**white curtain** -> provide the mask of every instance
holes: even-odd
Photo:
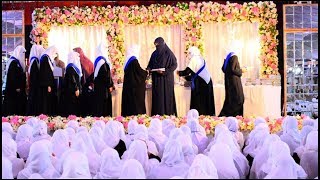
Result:
[[[141,25],[128,25],[124,27],[124,44],[125,50],[133,44],[140,45],[141,50],[140,55],[139,63],[144,70],[147,66],[150,59],[151,55],[155,49],[154,40],[158,37],[162,37],[165,41],[167,45],[172,51],[175,55],[177,59],[178,66],[176,70],[180,70],[186,67],[185,57],[184,50],[185,52],[184,28],[180,25],[165,25],[161,26]],[[179,79],[177,75],[175,75],[175,80],[178,81]]]
[[[106,41],[106,28],[103,26],[52,26],[50,31],[48,35],[48,40],[49,46],[54,45],[58,48],[59,55],[59,59],[63,61],[67,65],[68,58],[67,60],[68,53],[72,51],[76,47],[81,47],[87,57],[93,62],[95,57],[95,50],[97,46],[102,42],[100,41]]]
[[[204,45],[204,56],[207,63],[214,84],[224,84],[224,75],[221,69],[225,58],[231,46],[231,42],[237,41],[242,47],[240,54],[238,55],[239,61],[241,67],[247,66],[249,70],[241,77],[255,79],[259,78],[260,61],[258,58],[260,50],[259,39],[258,27],[258,23],[242,22],[240,23],[235,22],[231,23],[206,23],[203,25]]]

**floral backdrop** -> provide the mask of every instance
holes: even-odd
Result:
[[[79,117],[72,115],[65,117],[58,116],[52,117],[41,114],[37,118],[46,122],[48,126],[48,131],[53,131],[59,129],[65,129],[68,121],[73,120],[78,121],[80,126],[84,126],[89,130],[95,121],[100,120],[107,122],[111,120],[117,121],[121,122],[124,126],[127,131],[128,123],[131,119],[137,120],[138,124],[143,124],[148,128],[153,117],[162,120],[167,119],[171,119],[175,124],[177,128],[187,123],[187,117],[165,116],[154,116],[150,117],[146,115],[131,116],[125,117],[120,116],[114,117],[89,117],[91,116],[83,117]],[[224,123],[226,117],[206,116],[201,115],[199,118],[199,122],[201,126],[205,128],[207,135],[214,135],[214,129],[217,124]],[[236,116],[239,124],[239,130],[243,132],[250,132],[254,127],[254,120],[257,118],[253,116],[248,117]],[[2,122],[8,122],[13,126],[14,131],[17,131],[18,127],[25,123],[28,119],[34,116],[8,116],[6,117],[2,117]],[[265,119],[270,129],[270,133],[277,133],[281,131],[282,127],[281,125],[284,117],[276,118],[274,119],[267,117]],[[304,119],[310,119],[308,116],[302,115],[301,116],[297,115],[298,125],[299,130],[303,129],[302,128],[302,124]]]
[[[109,43],[109,52],[113,67],[112,71],[114,79],[120,79],[123,75],[123,65],[125,57],[124,36],[124,27],[126,24],[137,25],[163,25],[180,24],[184,26],[186,44],[185,53],[190,46],[197,46],[203,54],[204,48],[202,28],[203,23],[212,22],[241,22],[246,21],[255,22],[259,22],[260,46],[261,49],[259,58],[261,62],[260,75],[263,78],[267,78],[271,75],[278,75],[278,59],[276,46],[278,45],[276,25],[278,23],[276,5],[271,1],[257,2],[252,2],[240,4],[236,3],[231,3],[221,4],[214,2],[202,2],[196,3],[192,2],[186,3],[178,3],[174,6],[168,5],[153,4],[149,6],[126,6],[88,7],[72,7],[54,8],[50,9],[49,7],[37,8],[32,13],[33,28],[30,35],[33,44],[42,44],[45,48],[48,44],[48,34],[51,26],[60,26],[65,25],[70,26],[99,25],[103,25],[107,27],[107,40]]]

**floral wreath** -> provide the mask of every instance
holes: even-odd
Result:
[[[118,80],[123,76],[123,65],[125,58],[124,35],[124,26],[129,24],[134,25],[162,25],[181,24],[184,28],[186,45],[185,54],[190,46],[197,46],[203,54],[204,50],[203,33],[202,24],[209,22],[244,22],[246,21],[259,23],[260,46],[260,53],[259,58],[261,62],[260,73],[260,77],[267,78],[271,75],[278,75],[278,64],[277,49],[278,41],[275,37],[279,34],[276,29],[277,19],[277,12],[276,5],[271,1],[266,1],[257,3],[252,2],[240,4],[236,3],[230,3],[222,4],[211,2],[193,3],[195,2],[183,3],[178,3],[174,6],[168,5],[153,4],[149,6],[140,6],[136,5],[130,6],[116,6],[112,7],[109,5],[106,7],[99,6],[85,7],[80,7],[74,6],[70,7],[54,8],[44,7],[35,9],[32,14],[32,22],[33,28],[30,35],[33,44],[41,44],[45,47],[48,46],[48,36],[51,26],[60,26],[64,25],[71,26],[82,26],[86,25],[93,26],[102,25],[106,27],[107,41],[110,43],[109,52],[113,66],[112,73],[113,79]]]

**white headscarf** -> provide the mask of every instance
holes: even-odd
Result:
[[[266,129],[261,129],[261,130],[256,132],[255,134],[251,136],[251,139],[249,143],[243,150],[243,153],[246,157],[249,154],[253,159],[255,156],[260,150],[263,145],[263,143],[269,134],[269,131],[265,130]]]
[[[181,163],[184,162],[184,155],[182,150],[182,146],[180,142],[176,140],[171,140],[170,138],[166,145],[164,150],[163,157],[161,163],[162,165],[163,163],[170,167],[172,167]]]
[[[96,151],[90,136],[88,132],[84,132],[84,131],[76,134],[76,138],[75,136],[74,141],[73,143],[72,141],[71,148],[81,152],[85,154],[87,156],[89,164],[90,171],[91,175],[95,175],[97,172],[100,166],[100,160],[99,162],[100,156]]]
[[[257,117],[254,122],[254,127],[256,127],[261,123],[266,123],[266,122],[265,118],[259,117]]]
[[[102,179],[116,179],[120,177],[121,170],[123,165],[123,162],[120,160],[119,155],[117,151],[111,148],[107,147],[101,154],[101,164],[100,169],[96,176],[93,178]]]
[[[174,122],[170,119],[164,119],[162,122],[162,130],[163,134],[164,134],[168,137],[169,137],[171,130],[175,128],[175,126]]]
[[[206,133],[204,128],[199,124],[199,119],[198,121],[199,115],[199,114],[197,110],[196,109],[192,109],[188,111],[187,116],[187,124],[191,130],[192,134],[194,132],[199,132],[202,136],[206,136]],[[194,121],[196,125],[195,127],[192,127],[192,121]]]
[[[163,157],[162,156],[164,150],[164,147],[168,139],[163,133],[162,130],[162,125],[161,121],[157,118],[153,118],[150,123],[150,125],[148,129],[148,133],[149,139],[155,143],[159,152],[159,157]]]
[[[239,131],[239,125],[238,120],[234,117],[227,117],[225,121],[225,123],[229,130],[232,134],[236,140],[241,149],[243,148],[244,142],[243,134]]]
[[[68,135],[68,138],[69,146],[71,146],[71,142],[73,141],[73,137],[74,138],[76,133],[74,129],[70,127],[68,127],[64,129],[64,132],[65,130]]]
[[[23,46],[19,45],[14,49],[14,51],[12,53],[11,57],[13,57],[20,61],[19,62],[21,66],[21,67],[23,70],[24,73],[25,71],[25,54],[26,50]],[[13,58],[11,58],[7,61],[6,68],[6,72],[8,72],[8,70],[12,61],[13,61]]]
[[[10,160],[3,156],[2,157],[2,179],[13,179],[13,177],[12,164]]]
[[[116,145],[120,142],[121,134],[121,130],[122,130],[120,126],[114,121],[108,121],[106,124],[105,128],[103,132],[103,139],[106,144],[107,145],[112,148],[116,147]]]
[[[17,152],[17,145],[15,141],[9,137],[5,136],[2,136],[2,156],[7,158],[11,161],[12,165],[12,167],[13,177],[16,178],[19,171],[21,171],[24,167],[24,163],[23,159],[19,159],[16,154]]]
[[[189,124],[192,124],[189,126],[191,130],[191,136],[193,144],[195,144],[198,148],[198,152],[201,153],[205,150],[208,145],[208,139],[205,132],[204,128],[200,125],[197,119],[192,119],[190,120],[188,119]]]
[[[253,161],[250,172],[250,179],[262,179],[263,177],[263,173],[261,172],[261,168],[263,164],[264,163],[268,160],[270,148],[269,149],[270,145],[271,144],[277,141],[281,141],[280,137],[278,135],[274,134],[269,134],[265,139],[261,148],[256,154]]]
[[[298,147],[299,147],[301,141],[300,134],[298,128],[298,123],[296,118],[292,116],[288,116],[284,118],[285,124],[282,135],[280,136],[281,140],[285,142],[289,145],[290,149],[291,156],[293,154],[294,150]]]
[[[57,47],[53,45],[53,46],[48,47],[43,53],[42,56],[46,56],[45,55],[49,57],[48,59],[50,61],[48,62],[52,71],[53,71],[54,67],[53,68],[54,60],[58,55],[58,51]]]
[[[32,143],[33,142],[38,141],[44,139],[50,140],[51,139],[50,135],[48,135],[47,129],[47,125],[44,121],[40,121],[34,126],[33,131]]]
[[[45,179],[38,173],[34,173],[30,175],[29,179]]]
[[[126,139],[125,143],[126,145],[126,149],[129,149],[130,144],[134,141],[135,130],[137,126],[138,128],[138,122],[135,120],[131,119],[128,123],[128,129],[127,127],[128,134],[126,135]]]
[[[261,123],[259,124],[255,127],[254,128],[249,134],[245,142],[246,145],[248,146],[251,142],[256,133],[260,132],[261,130],[265,131],[270,132],[269,126],[265,123]]]
[[[32,143],[27,161],[26,162],[25,168],[24,170],[19,172],[18,177],[18,179],[23,178],[28,178],[34,173],[40,173],[43,177],[50,178],[57,178],[58,174],[57,173],[52,165],[53,162],[52,162],[54,158],[51,155],[53,151],[51,142],[47,140],[40,140],[33,143]]]
[[[134,159],[129,159],[125,161],[123,166],[121,170],[121,174],[119,178],[120,179],[146,179],[146,176],[143,168],[140,162]]]
[[[190,168],[189,169],[187,178],[190,179],[218,179],[217,169],[216,168],[214,164],[210,158],[202,154],[198,154],[195,158]]]
[[[221,143],[215,143],[211,148],[208,155],[210,157],[214,164],[218,165],[216,167],[219,178],[220,179],[239,179],[240,177],[237,168],[236,168],[232,158],[232,153],[228,145]]]
[[[207,147],[204,152],[204,154],[207,154],[210,150],[212,146],[216,143],[217,139],[217,138],[219,135],[220,134],[229,132],[227,133],[230,133],[230,131],[229,131],[227,126],[226,125],[221,123],[222,124],[217,124],[215,127],[215,132],[213,137],[211,141]]]
[[[51,141],[53,146],[53,152],[57,158],[60,158],[64,152],[70,148],[69,145],[69,138],[67,132],[61,129],[54,131]]]
[[[12,127],[10,123],[8,122],[2,122],[2,132],[8,132],[11,136],[12,139],[16,139],[16,133],[14,132]]]
[[[317,118],[314,123],[314,127],[313,125],[314,129],[314,130],[318,130],[318,118]]]
[[[205,62],[205,61],[202,56],[201,57],[200,51],[197,47],[193,46],[191,47],[190,47],[188,51],[190,56],[190,60],[188,66],[194,73],[196,73],[201,69]],[[208,84],[210,81],[211,77],[206,64],[204,68],[199,74],[200,77]]]
[[[313,131],[309,133],[307,137],[306,143],[305,145],[306,151],[317,151],[318,153],[318,131]]]
[[[98,120],[94,122],[92,127],[98,127],[99,128],[103,131],[105,127],[106,123],[105,122],[101,120]]]
[[[193,148],[195,154],[198,154],[198,147],[194,144],[192,142],[191,129],[185,124],[181,126],[180,125],[180,129],[184,132],[183,133],[189,136],[192,144],[192,148]]]
[[[45,50],[42,45],[39,45],[35,44],[33,45],[32,46],[30,52],[29,60],[30,62],[28,72],[30,75],[31,68],[34,62],[38,63],[37,64],[38,70],[40,66],[40,60],[41,56]],[[37,59],[31,59],[35,57]]]
[[[248,161],[244,155],[242,154],[238,145],[234,138],[230,132],[223,132],[219,134],[216,140],[216,143],[223,143],[229,146],[230,149],[232,153],[232,157],[235,165],[239,173],[239,175],[241,179],[246,178],[247,174],[248,175],[250,167]]]
[[[312,126],[306,125],[305,127],[304,125],[300,133],[301,139],[300,146],[296,148],[294,152],[296,152],[299,157],[301,158],[301,156],[305,148],[306,140],[308,135],[312,130],[313,132],[313,128]]]
[[[266,179],[288,179],[286,178],[293,179],[303,179],[307,178],[307,174],[305,172],[302,167],[295,163],[295,162],[292,157],[288,154],[286,155],[280,156],[272,167],[271,170],[265,178]]]
[[[27,124],[34,128],[36,124],[40,121],[37,117],[33,117],[29,118],[26,122],[26,124]]]
[[[308,118],[310,119],[304,119],[302,123],[304,127],[305,126],[312,126],[313,128],[315,121],[315,120]]]
[[[68,58],[67,66],[72,63],[74,65],[75,65],[76,68],[78,68],[78,70],[73,67],[76,72],[78,73],[79,70],[79,78],[81,78],[83,74],[82,75],[82,70],[80,60],[80,54],[74,51],[71,51],[70,53],[69,51]]]
[[[103,137],[103,133],[102,129],[101,129],[97,126],[95,126],[91,128],[89,132],[90,135],[94,146],[98,154],[101,154],[104,149],[108,147],[105,143],[102,137]]]
[[[176,140],[179,135],[183,135],[184,134],[183,131],[179,128],[174,128],[170,133],[168,141],[169,140]]]
[[[147,147],[148,154],[149,153],[150,153],[156,156],[159,156],[159,153],[155,143],[151,141],[148,140],[148,134],[144,132],[137,132],[135,135],[134,139],[137,140],[141,140],[146,143]]]
[[[184,155],[184,159],[187,164],[191,165],[194,160],[194,159],[196,155],[196,154],[193,148],[193,144],[190,136],[186,134],[182,134],[177,137],[177,141],[179,141],[180,142],[182,146],[182,150]]]
[[[74,120],[70,120],[70,122],[69,120],[66,126],[67,127],[73,128],[75,131],[76,133],[77,131],[77,130],[79,127],[79,123],[78,122]]]
[[[270,143],[269,150],[268,158],[267,161],[265,161],[261,167],[261,169],[265,174],[269,174],[273,166],[277,161],[278,158],[282,156],[288,155],[289,154],[290,156],[290,149],[288,145],[285,142],[281,141],[278,141]],[[262,178],[264,178],[263,176]]]
[[[25,161],[27,158],[29,153],[30,147],[32,143],[31,141],[32,137],[33,129],[30,125],[26,124],[22,124],[18,129],[16,138],[17,146],[17,151],[20,157],[24,159]]]
[[[90,174],[89,165],[87,157],[81,152],[77,152],[73,151],[75,152],[70,152],[66,158],[63,163],[63,172],[60,178],[62,179],[67,178],[76,178],[80,179],[81,178],[88,179],[92,179],[92,177]]]
[[[106,60],[107,61],[101,60],[99,61],[96,66],[94,70],[94,78],[96,78],[101,67],[104,63],[107,63],[111,71],[112,67],[112,64],[109,59],[108,55],[109,55],[108,51],[108,47],[106,43],[105,42],[101,42],[97,48],[96,49],[96,58],[100,56],[104,57]]]
[[[149,172],[148,154],[147,146],[145,142],[141,140],[137,139],[132,142],[129,148],[124,154],[122,158],[123,159],[125,160],[130,159],[135,159],[139,161],[143,167],[146,173]]]
[[[130,47],[128,49],[126,53],[126,59],[124,64],[124,68],[125,68],[128,61],[132,56],[134,56],[138,59],[136,60],[139,60],[140,54],[140,46],[136,44],[135,44]]]

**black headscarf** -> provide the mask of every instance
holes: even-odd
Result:
[[[161,63],[160,64],[162,63],[158,61],[163,58],[164,55],[168,52],[169,54],[173,54],[169,47],[166,44],[163,38],[161,37],[159,37],[155,39],[154,43],[156,46],[156,50],[154,52],[155,62],[153,63],[157,64]]]

